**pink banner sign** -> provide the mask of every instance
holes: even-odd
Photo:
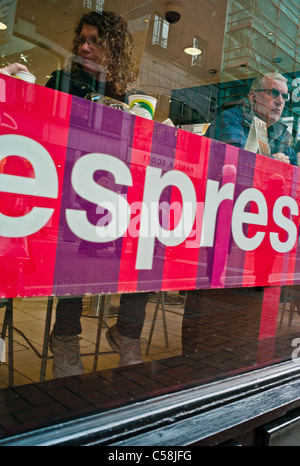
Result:
[[[222,143],[56,91],[4,76],[0,78],[1,98],[0,123],[0,297],[67,295],[93,293],[146,291],[282,285],[300,283],[300,269],[298,240],[299,220],[299,171],[296,167]]]

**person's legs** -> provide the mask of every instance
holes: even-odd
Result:
[[[56,309],[56,318],[50,340],[50,348],[53,354],[53,376],[56,378],[80,374],[84,372],[80,353],[79,336],[82,330],[80,321],[83,307],[82,300],[82,296],[74,296],[72,297],[58,297],[58,301]]]
[[[117,323],[106,332],[107,339],[113,350],[119,353],[120,357],[119,366],[130,365],[140,363],[142,362],[141,347],[141,338],[140,340],[145,318],[145,309],[148,301],[149,293],[132,293],[128,294],[122,294],[120,301],[119,313],[118,314]]]
[[[83,373],[83,368],[81,360],[79,344],[79,336],[81,332],[82,296],[76,296],[72,297],[59,297],[56,310],[56,319],[51,337],[50,348],[54,356],[53,369],[53,373],[55,377],[61,377]],[[148,301],[149,293],[130,293],[121,295],[117,324],[110,328],[107,333],[107,338],[110,345],[120,356],[119,366],[135,364],[142,362],[141,349],[141,341],[140,337],[142,332],[145,316],[145,309]]]
[[[82,296],[75,296],[71,297],[58,297],[58,300],[56,308],[56,318],[53,330],[56,335],[65,336],[75,335],[79,335],[82,331],[80,318],[81,318],[83,307],[82,300]]]
[[[145,309],[148,301],[149,293],[130,293],[126,294],[122,294],[120,299],[120,303],[118,317],[116,326],[119,333],[124,336],[134,339],[140,338],[142,331],[144,323],[145,317]]]

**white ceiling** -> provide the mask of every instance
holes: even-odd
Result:
[[[192,71],[198,75],[199,84],[208,79],[217,79],[217,76],[212,77],[208,71],[213,68],[219,71],[221,67],[225,19],[226,15],[227,0],[176,0],[176,4],[180,7],[182,14],[180,21],[176,24],[170,25],[171,51],[176,50],[175,54],[165,55],[163,59],[169,61],[190,72],[190,57],[183,53],[183,48],[191,44],[194,35],[197,35],[207,43],[207,49],[205,55],[205,60],[198,69]],[[84,11],[83,5],[88,2],[82,0],[17,0],[14,31],[16,36],[48,50],[56,56],[64,56],[69,52],[75,23]],[[111,10],[121,14],[130,24],[139,24],[140,30],[134,32],[138,52],[141,56],[146,43],[147,29],[151,30],[151,23],[144,23],[144,18],[149,17],[153,19],[155,11],[163,15],[167,1],[155,0],[105,0],[104,9]],[[37,49],[33,54],[32,58],[34,61],[34,53],[41,56]]]

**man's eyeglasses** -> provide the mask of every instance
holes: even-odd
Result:
[[[255,92],[265,92],[266,94],[274,99],[277,99],[279,96],[280,95],[282,96],[283,100],[288,101],[290,96],[289,97],[289,93],[283,93],[279,91],[276,89],[257,89],[259,90],[255,90]]]

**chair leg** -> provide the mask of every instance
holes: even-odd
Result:
[[[162,292],[162,312],[163,324],[165,340],[165,347],[168,348],[169,346],[168,338],[167,325],[165,309],[165,300],[166,292]]]
[[[108,303],[107,305],[105,295],[101,295],[100,297],[99,295],[100,301],[98,317],[98,324],[96,341],[95,350],[94,361],[93,370],[96,371],[97,369],[98,359],[100,346],[100,342],[102,330],[102,325],[105,319],[106,309],[109,308],[110,299],[110,295],[108,298]]]
[[[286,286],[286,288],[284,292],[284,298],[283,307],[281,313],[280,321],[279,325],[279,329],[281,329],[283,324],[284,316],[287,309],[288,312],[288,331],[290,331],[291,330],[294,313],[297,312],[297,308],[296,299],[293,288],[292,286]],[[289,300],[288,302],[288,298],[289,296]]]
[[[164,303],[165,292],[159,292],[159,294],[156,305],[153,317],[150,331],[146,349],[145,354],[147,355],[149,352],[150,347],[154,330],[155,325],[160,304],[161,302],[162,304],[162,310],[163,322],[165,341],[165,346],[168,347],[168,340],[167,327],[165,314]]]
[[[13,386],[14,382],[14,366],[13,343],[13,299],[8,299],[6,305],[6,309],[3,324],[1,335],[1,339],[5,342],[7,328],[8,330],[8,356],[9,378],[9,386]]]
[[[42,360],[41,364],[40,377],[40,381],[44,381],[45,379],[46,370],[48,357],[48,353],[50,334],[51,320],[52,316],[53,304],[53,297],[51,296],[49,297],[48,298],[47,305],[47,309],[45,322],[44,337],[42,354],[41,358]]]

